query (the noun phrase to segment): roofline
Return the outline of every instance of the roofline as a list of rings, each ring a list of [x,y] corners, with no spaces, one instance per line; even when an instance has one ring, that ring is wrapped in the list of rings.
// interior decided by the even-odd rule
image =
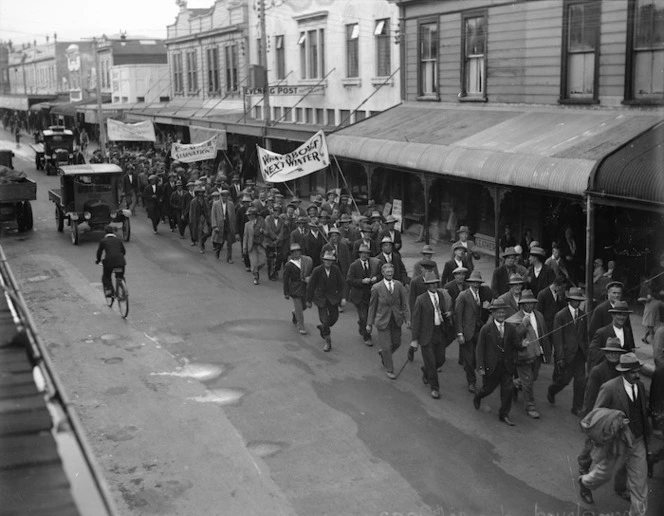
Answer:
[[[65,175],[73,175],[118,174],[123,173],[122,168],[117,165],[105,163],[99,164],[68,165],[60,166],[59,168]]]

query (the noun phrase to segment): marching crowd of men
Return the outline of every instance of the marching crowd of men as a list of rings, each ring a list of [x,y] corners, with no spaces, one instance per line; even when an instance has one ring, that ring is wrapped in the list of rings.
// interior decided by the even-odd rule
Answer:
[[[388,378],[396,380],[393,355],[401,345],[403,325],[412,331],[407,357],[412,361],[417,350],[422,350],[422,380],[435,400],[441,398],[438,375],[446,360],[446,347],[457,341],[467,389],[472,395],[473,406],[478,410],[483,399],[499,388],[500,398],[499,421],[515,426],[509,415],[512,403],[521,392],[526,415],[539,420],[534,390],[542,364],[553,364],[553,379],[546,389],[546,400],[553,406],[559,393],[572,382],[572,414],[584,418],[584,424],[604,436],[603,445],[589,437],[579,455],[579,486],[581,499],[592,504],[592,490],[611,479],[616,471],[615,488],[617,494],[631,501],[631,514],[644,516],[647,503],[646,455],[651,428],[644,387],[639,378],[640,363],[634,354],[635,345],[627,303],[622,300],[623,285],[617,281],[607,284],[607,298],[590,314],[584,313],[585,296],[557,266],[558,255],[549,256],[537,241],[530,242],[525,264],[519,249],[505,247],[501,265],[494,270],[489,286],[473,263],[481,257],[466,226],[459,227],[451,256],[442,263],[442,275],[431,246],[424,245],[410,278],[400,254],[402,239],[393,216],[385,217],[371,206],[364,214],[353,213],[350,197],[332,190],[324,200],[320,195],[305,209],[298,197],[287,199],[277,188],[258,188],[252,180],[241,182],[238,174],[212,176],[210,167],[186,171],[178,162],[171,163],[168,175],[164,164],[157,159],[151,173],[145,172],[147,158],[139,158],[137,163],[124,163],[123,194],[131,212],[142,202],[156,234],[162,220],[184,240],[188,226],[191,243],[203,253],[210,238],[217,260],[225,244],[227,263],[233,263],[233,246],[238,241],[246,270],[252,273],[254,285],[260,285],[260,271],[266,267],[268,280],[276,281],[282,269],[283,296],[292,302],[292,323],[300,334],[307,335],[304,319],[306,308],[317,307],[319,323],[317,327],[326,353],[332,350],[331,332],[348,300],[356,307],[359,339],[367,346],[374,346],[374,329],[379,356]],[[607,432],[621,437],[619,451],[605,443]],[[616,410],[628,417],[627,423],[615,416]]]

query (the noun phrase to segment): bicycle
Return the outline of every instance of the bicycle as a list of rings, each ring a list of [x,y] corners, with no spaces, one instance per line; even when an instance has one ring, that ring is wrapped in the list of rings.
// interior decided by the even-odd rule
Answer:
[[[111,271],[115,278],[114,294],[110,296],[106,296],[106,302],[108,307],[111,308],[116,300],[120,313],[123,318],[127,318],[129,307],[128,290],[124,276],[123,269],[121,268],[115,268]]]

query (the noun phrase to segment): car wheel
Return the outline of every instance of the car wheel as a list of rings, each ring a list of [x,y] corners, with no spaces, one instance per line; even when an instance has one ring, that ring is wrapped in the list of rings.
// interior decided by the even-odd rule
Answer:
[[[63,232],[64,226],[64,218],[63,218],[61,210],[59,209],[57,205],[56,205],[55,209],[55,213],[56,227],[58,232]]]
[[[33,229],[34,221],[33,217],[33,213],[31,205],[29,201],[24,201],[23,204],[24,228],[24,230],[29,231]]]
[[[25,216],[22,204],[22,202],[17,202],[14,206],[15,215],[16,219],[18,232],[23,233],[25,230]]]
[[[79,230],[78,225],[76,221],[71,221],[71,227],[70,225],[71,235],[71,240],[73,244],[74,245],[78,245],[79,241]]]

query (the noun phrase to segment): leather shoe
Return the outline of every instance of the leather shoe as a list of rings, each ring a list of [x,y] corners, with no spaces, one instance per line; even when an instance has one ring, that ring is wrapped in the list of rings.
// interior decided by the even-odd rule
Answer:
[[[326,342],[323,349],[324,352],[329,352],[331,349],[331,340],[329,336],[328,335],[325,339]]]
[[[475,395],[473,398],[473,404],[476,410],[479,410],[481,401],[481,399],[479,396]]]
[[[592,491],[584,485],[581,477],[579,476],[578,481],[580,489],[579,494],[581,498],[585,503],[589,504],[593,504],[594,502]]]
[[[500,418],[500,421],[504,423],[509,426],[515,426],[515,424],[514,422],[510,420],[508,416],[504,416]]]
[[[364,344],[368,347],[372,347],[373,345],[372,339],[370,338],[364,340]]]
[[[475,394],[476,392],[476,385],[474,384],[469,384],[468,387],[468,391],[471,393]]]
[[[555,395],[551,392],[550,388],[548,389],[547,390],[547,401],[552,405],[556,404],[555,403]]]
[[[629,491],[626,490],[622,491],[614,490],[615,494],[624,500],[629,502],[631,500],[630,496]]]
[[[539,419],[540,417],[540,415],[538,411],[534,409],[529,409],[531,410],[527,410],[527,415],[532,418],[535,419]]]
[[[386,374],[387,377],[393,380],[396,380],[396,376],[393,372],[389,371],[387,371]]]
[[[426,385],[428,385],[428,380],[426,376],[426,374],[423,367],[421,368],[422,374],[422,382]]]
[[[431,397],[434,399],[440,399],[440,395],[438,390],[432,390],[431,393]]]

